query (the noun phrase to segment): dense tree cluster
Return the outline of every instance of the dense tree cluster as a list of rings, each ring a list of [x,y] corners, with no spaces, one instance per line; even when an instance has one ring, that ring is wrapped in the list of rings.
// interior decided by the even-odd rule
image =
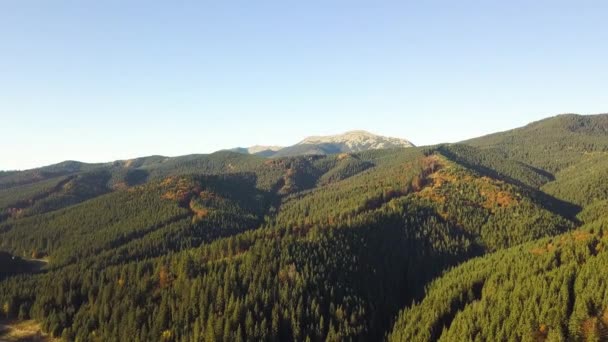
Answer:
[[[598,341],[608,339],[608,290],[605,271],[608,260],[606,232],[608,221],[605,216],[602,220],[593,222],[574,232],[526,244],[482,258],[475,259],[456,268],[432,283],[423,301],[401,312],[389,339],[395,341],[425,341],[429,340],[452,341],[456,340],[479,341],[517,340],[524,341],[567,341]]]

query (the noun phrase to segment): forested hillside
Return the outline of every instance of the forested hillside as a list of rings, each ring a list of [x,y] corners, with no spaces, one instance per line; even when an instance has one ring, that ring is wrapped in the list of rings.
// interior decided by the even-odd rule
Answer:
[[[496,341],[507,340],[530,341],[604,341],[608,339],[608,290],[606,282],[606,268],[608,264],[607,237],[608,220],[604,214],[604,218],[588,223],[574,232],[529,243],[482,258],[477,258],[452,270],[431,284],[424,299],[419,303],[401,313],[393,330],[389,337],[390,341],[425,341],[429,340],[450,341],[460,340],[473,341]]]
[[[457,144],[267,159],[228,151],[171,158],[155,156],[102,164],[68,162],[29,171],[0,173],[0,247],[4,270],[0,270],[0,303],[3,316],[12,319],[34,319],[53,335],[71,341],[98,341],[381,340],[387,338],[398,341],[535,339],[603,336],[605,303],[601,266],[608,197],[606,116],[565,116],[544,120],[519,129]],[[49,262],[43,269],[28,267],[29,258]],[[596,294],[587,293],[582,282],[590,281]]]
[[[608,114],[588,115],[564,114],[538,121],[517,129],[493,134],[469,140],[463,143],[486,149],[494,149],[513,159],[521,161],[552,173],[557,172],[580,161],[586,154],[591,152],[602,153],[608,152],[608,142],[606,138],[608,131]]]

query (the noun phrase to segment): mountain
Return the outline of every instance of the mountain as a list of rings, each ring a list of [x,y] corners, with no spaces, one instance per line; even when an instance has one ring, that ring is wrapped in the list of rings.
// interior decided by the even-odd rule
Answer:
[[[347,132],[343,134],[327,136],[314,136],[306,138],[295,145],[281,149],[273,157],[318,154],[349,153],[370,150],[395,148],[414,147],[412,143],[404,139],[395,138],[376,135],[360,130]]]
[[[284,147],[276,146],[269,146],[255,145],[246,149],[249,154],[258,154],[265,151],[271,151],[275,152],[283,148]]]
[[[339,146],[342,152],[358,152],[366,150],[408,147],[415,146],[410,142],[403,139],[394,138],[375,135],[362,130],[352,131],[337,135],[325,136],[312,136],[305,139],[296,145],[307,145],[330,144],[334,144]]]
[[[0,269],[0,318],[37,321],[45,331],[66,341],[123,340],[135,341],[344,340],[444,341],[503,340],[603,340],[608,330],[605,282],[607,271],[608,175],[605,171],[608,160],[608,140],[603,116],[566,115],[549,118],[521,128],[455,144],[406,148],[404,141],[389,143],[364,131],[329,137],[312,137],[277,152],[299,155],[265,157],[231,151],[173,157],[154,156],[97,164],[67,162],[31,170],[0,173],[0,256],[11,262]],[[30,267],[32,257],[43,267]]]
[[[247,148],[239,147],[231,149],[229,150],[235,152],[246,154],[253,154],[258,155],[264,157],[270,157],[274,155],[278,151],[284,147],[277,146],[271,146],[255,145]]]
[[[280,157],[306,155],[322,155],[358,152],[369,150],[394,148],[413,147],[412,143],[404,139],[380,136],[361,130],[356,130],[337,135],[323,136],[311,136],[294,145],[282,148],[277,146],[255,146],[248,148],[236,148],[231,151],[248,154],[254,154],[266,157]]]

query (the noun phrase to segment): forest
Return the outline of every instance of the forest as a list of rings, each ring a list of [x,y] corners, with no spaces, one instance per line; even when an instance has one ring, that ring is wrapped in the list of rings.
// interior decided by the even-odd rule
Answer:
[[[170,158],[158,156],[95,164],[70,161],[33,170],[0,173],[0,317],[11,320],[36,320],[48,334],[66,341],[506,341],[608,341],[608,171],[608,114],[592,116],[562,115],[535,122],[521,128],[453,144],[335,154],[269,158],[227,151]]]

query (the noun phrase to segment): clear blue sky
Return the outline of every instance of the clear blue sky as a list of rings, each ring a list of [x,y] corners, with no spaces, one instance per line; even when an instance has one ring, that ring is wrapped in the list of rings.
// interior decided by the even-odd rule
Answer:
[[[292,145],[308,135],[339,133],[353,129],[364,129],[375,133],[406,138],[419,145],[455,141],[522,125],[536,119],[564,112],[591,113],[608,112],[608,1],[285,1],[49,1],[7,0],[0,3],[0,169],[23,169],[67,160],[106,161],[156,154],[172,156],[257,144]]]

